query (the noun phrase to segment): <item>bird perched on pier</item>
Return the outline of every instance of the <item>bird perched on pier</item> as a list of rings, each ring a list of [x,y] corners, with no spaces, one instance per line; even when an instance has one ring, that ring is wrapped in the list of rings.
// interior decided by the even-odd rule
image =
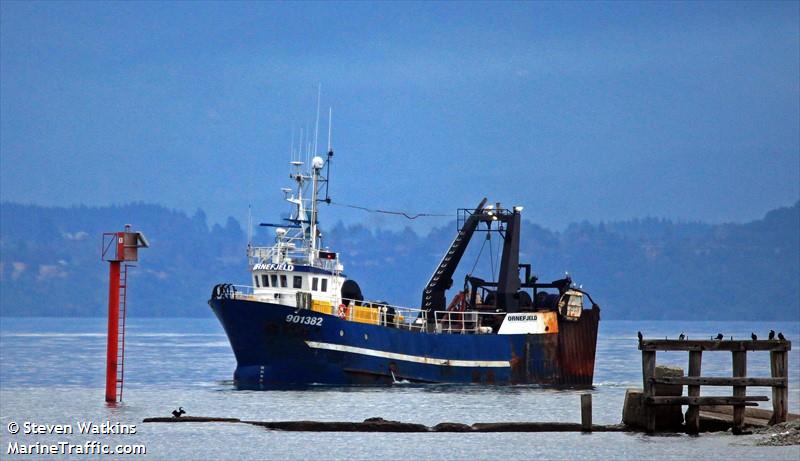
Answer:
[[[778,335],[778,339],[782,341],[785,341],[786,339],[782,333],[783,332],[779,332]]]
[[[640,330],[637,333],[638,341],[641,343],[643,340],[643,335]]]
[[[178,410],[173,410],[172,413],[173,417],[178,418],[182,415],[186,413],[184,409],[181,407],[180,406]]]
[[[678,339],[682,341],[686,339],[686,335],[683,333],[681,333],[678,338]]]
[[[770,340],[774,340],[775,338],[775,332],[774,330],[770,330],[768,338]]]
[[[753,332],[751,332],[751,339],[754,341],[758,340],[757,339],[757,335]]]
[[[717,340],[722,340],[724,337],[722,333],[720,333],[714,338]]]

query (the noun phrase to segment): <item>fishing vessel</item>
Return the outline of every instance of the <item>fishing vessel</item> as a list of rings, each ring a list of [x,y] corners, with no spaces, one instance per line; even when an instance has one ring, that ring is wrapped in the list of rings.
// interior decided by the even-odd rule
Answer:
[[[475,208],[458,210],[457,232],[422,291],[420,307],[403,307],[365,297],[358,283],[345,275],[342,255],[324,245],[318,222],[319,204],[329,202],[328,181],[333,151],[329,148],[326,159],[316,155],[310,162],[291,161],[293,189],[281,189],[293,211],[283,222],[261,224],[274,229],[274,242],[266,246],[247,245],[247,257],[252,285],[219,284],[213,288],[209,305],[224,328],[237,361],[234,377],[235,386],[246,389],[313,384],[346,385],[405,382],[432,383],[538,384],[566,386],[592,386],[600,308],[568,276],[545,284],[532,274],[531,265],[518,262],[522,207],[505,208],[484,198]],[[478,232],[498,233],[503,243],[497,281],[489,281],[467,274],[463,287],[453,288],[453,276],[471,238]],[[591,302],[591,308],[584,308],[585,297]],[[325,198],[319,198],[324,185]]]

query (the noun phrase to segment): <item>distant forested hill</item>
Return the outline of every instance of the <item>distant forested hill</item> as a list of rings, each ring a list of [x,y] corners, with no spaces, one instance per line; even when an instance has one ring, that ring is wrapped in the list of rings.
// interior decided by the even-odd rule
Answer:
[[[560,279],[567,270],[602,306],[604,319],[800,319],[800,203],[768,212],[763,219],[744,224],[677,223],[656,219],[591,224],[577,223],[558,233],[525,221],[522,229],[521,262],[531,262],[540,280]],[[136,204],[113,207],[50,208],[2,202],[0,206],[0,315],[77,316],[103,316],[106,309],[108,264],[100,261],[101,232],[119,230],[128,222],[146,233],[152,248],[140,251],[140,262],[130,275],[130,316],[211,316],[206,301],[213,285],[220,282],[249,283],[245,257],[246,233],[232,217],[224,226],[209,226],[202,210],[191,216],[156,205]],[[348,276],[358,281],[367,297],[404,305],[419,305],[423,286],[454,236],[455,223],[421,236],[410,230],[390,231],[338,224],[326,231],[326,244],[340,253]],[[489,279],[498,259],[499,241],[477,233],[454,279],[454,289],[462,284],[466,271]],[[262,228],[255,238],[258,244],[271,239]]]
[[[200,210],[191,216],[156,205],[141,204],[96,208],[91,207],[51,208],[4,203],[0,207],[0,314],[6,315],[105,316],[107,302],[108,264],[100,260],[102,233],[121,230],[127,222],[146,234],[151,247],[140,251],[139,262],[129,275],[129,314],[144,316],[187,316],[208,315],[208,306],[204,303],[214,284],[226,280],[242,282],[247,281],[244,257],[245,235],[238,222],[230,218],[224,227],[217,225],[209,227],[204,213]]]

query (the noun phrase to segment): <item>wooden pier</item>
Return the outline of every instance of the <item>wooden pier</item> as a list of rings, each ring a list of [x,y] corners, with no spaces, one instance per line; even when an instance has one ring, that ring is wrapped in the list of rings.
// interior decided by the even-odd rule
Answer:
[[[654,432],[656,428],[656,418],[655,405],[688,405],[686,416],[686,432],[694,434],[699,432],[701,406],[721,405],[733,407],[733,433],[741,433],[744,425],[744,411],[746,406],[756,406],[758,401],[769,401],[768,396],[748,396],[745,389],[749,386],[765,386],[772,387],[773,414],[769,424],[785,423],[788,413],[788,352],[791,348],[791,342],[783,340],[652,340],[642,339],[638,345],[642,353],[643,387],[647,421],[647,432]],[[655,377],[656,351],[689,351],[688,377]],[[732,377],[703,377],[701,373],[702,355],[704,351],[726,351],[732,354]],[[747,351],[769,351],[771,362],[771,377],[747,377]],[[655,390],[656,384],[676,385],[687,386],[687,396],[657,396]],[[700,386],[729,386],[733,388],[732,396],[700,396]]]

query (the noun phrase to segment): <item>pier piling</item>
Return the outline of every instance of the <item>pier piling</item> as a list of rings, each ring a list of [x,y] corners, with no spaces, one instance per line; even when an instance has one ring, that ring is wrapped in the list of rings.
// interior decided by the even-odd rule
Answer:
[[[685,421],[687,433],[692,434],[698,434],[700,426],[700,407],[697,405],[689,405],[686,414],[686,421]],[[689,362],[688,377],[693,378],[699,378],[701,374],[702,351],[689,351]],[[700,385],[687,385],[687,392],[689,397],[699,397],[700,393]]]
[[[582,430],[585,432],[592,432],[592,394],[581,394],[581,418]]]

